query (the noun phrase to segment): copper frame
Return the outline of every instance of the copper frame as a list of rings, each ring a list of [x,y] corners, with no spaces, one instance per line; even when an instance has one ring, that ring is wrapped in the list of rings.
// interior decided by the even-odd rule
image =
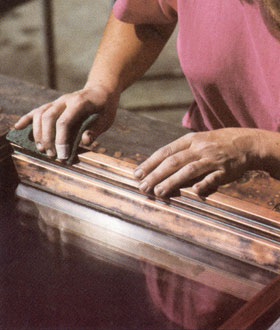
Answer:
[[[279,213],[254,206],[253,210],[248,209],[248,203],[225,196],[224,200],[220,193],[212,195],[209,200],[201,201],[194,197],[189,189],[183,189],[180,196],[164,200],[155,199],[154,196],[147,196],[140,193],[137,188],[138,184],[133,178],[133,171],[134,165],[102,155],[90,152],[79,155],[79,162],[71,167],[34,158],[30,156],[17,152],[12,155],[21,182],[55,194],[138,224],[142,225],[187,241],[191,241],[195,243],[239,259],[256,264],[262,267],[276,271],[280,271],[280,248]],[[229,211],[229,207],[234,210],[238,210],[238,214]]]

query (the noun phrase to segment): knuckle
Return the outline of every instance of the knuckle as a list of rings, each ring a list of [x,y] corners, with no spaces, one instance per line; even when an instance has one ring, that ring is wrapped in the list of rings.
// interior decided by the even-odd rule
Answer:
[[[177,155],[172,155],[174,156],[170,156],[168,159],[169,166],[174,167],[172,168],[176,168],[180,166],[181,162],[180,156],[179,158]]]
[[[43,110],[40,106],[40,108],[33,109],[30,113],[27,114],[23,117],[32,117],[34,118],[36,116],[41,116],[43,114]]]
[[[187,166],[187,170],[190,172],[196,172],[198,169],[198,165],[194,163],[189,164]]]
[[[54,114],[50,112],[46,111],[46,112],[42,114],[42,120],[44,121],[48,121],[48,122],[53,120],[54,116]]]
[[[176,183],[174,179],[172,177],[168,177],[170,178],[165,179],[163,183],[161,184],[163,189],[166,191],[168,191],[172,188],[170,187],[174,187]]]
[[[51,103],[48,103],[44,104],[36,109],[34,110],[37,112],[43,113],[44,111],[53,105],[52,101]]]
[[[65,94],[61,96],[54,101],[54,103],[56,103],[65,102],[69,96],[69,94]]]
[[[164,177],[161,172],[162,171],[158,171],[158,169],[156,169],[150,173],[145,179],[145,180],[150,187],[154,187],[157,184],[163,181]]]
[[[201,181],[197,184],[196,185],[199,191],[203,191],[207,186],[207,182],[204,180]]]
[[[181,185],[184,180],[184,179],[183,175],[179,174],[181,175],[174,175],[166,179],[165,180],[162,185],[162,188],[165,190],[163,191],[169,192],[181,186]]]
[[[70,123],[68,119],[65,118],[61,118],[57,120],[56,127],[59,128],[67,128],[65,127],[69,126]]]
[[[71,103],[74,105],[79,105],[83,104],[85,99],[83,98],[85,97],[80,94],[75,94],[77,95],[73,95],[71,99]]]
[[[39,117],[41,117],[43,115],[44,111],[40,109],[34,109],[36,110],[31,110],[33,111],[24,116],[28,117],[26,116],[30,117],[29,116],[34,118]]]
[[[217,153],[217,150],[219,150],[219,146],[218,143],[214,142],[201,142],[200,145],[199,149],[202,154],[211,155]]]
[[[172,154],[172,149],[170,145],[166,145],[168,146],[163,147],[158,150],[158,155],[163,158],[167,158],[171,156]]]
[[[153,186],[156,181],[157,183],[157,177],[156,173],[152,173],[144,180],[147,182],[148,186]]]
[[[41,138],[43,139],[40,141],[45,149],[48,149],[52,147],[52,141],[50,137],[49,136],[45,136]]]
[[[29,121],[33,118],[35,117],[30,113],[29,113],[25,115],[20,118],[21,123],[22,122]]]
[[[204,187],[207,187],[214,184],[215,183],[215,179],[212,177],[208,177],[204,179]]]
[[[192,141],[197,133],[191,132],[185,135],[185,142],[188,143]]]
[[[222,172],[220,171],[218,172],[216,172],[211,175],[210,175],[204,179],[205,184],[208,186],[218,186],[221,180],[222,176]]]

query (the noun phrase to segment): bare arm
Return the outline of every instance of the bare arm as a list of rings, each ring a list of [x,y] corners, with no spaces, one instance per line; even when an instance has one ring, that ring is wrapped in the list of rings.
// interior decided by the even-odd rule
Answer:
[[[100,112],[100,117],[91,129],[85,132],[82,138],[83,143],[89,144],[100,134],[110,127],[114,119],[120,95],[122,91],[143,75],[155,60],[168,40],[176,24],[160,25],[136,25],[120,22],[111,14],[86,84],[84,88],[73,93],[67,94],[52,102],[35,109],[20,119],[16,125],[16,129],[22,129],[33,121],[33,134],[38,150],[42,152],[46,152],[48,156],[52,157],[56,156],[56,151],[61,150],[57,158],[64,159],[68,158],[68,147],[72,128],[77,121],[93,113]]]
[[[111,13],[108,22],[88,79],[86,86],[90,86],[97,83],[103,85],[113,91],[117,90],[122,92],[134,82],[141,77],[154,62],[167,42],[175,27],[175,24],[157,25],[136,25],[124,23],[118,20]]]

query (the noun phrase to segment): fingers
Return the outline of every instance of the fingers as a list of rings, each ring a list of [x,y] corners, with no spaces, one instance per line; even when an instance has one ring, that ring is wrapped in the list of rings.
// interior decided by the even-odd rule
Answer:
[[[69,102],[66,109],[58,119],[56,123],[56,135],[55,142],[57,153],[59,159],[67,159],[69,156],[70,147],[69,142],[71,139],[72,129],[76,123],[81,121],[82,118],[89,114],[85,107],[84,103],[80,102]],[[98,136],[105,131],[109,127],[105,124],[106,120],[106,116],[99,115],[101,116],[94,121],[94,129],[86,130],[83,134],[81,139],[82,143],[86,145],[90,145],[95,139]],[[98,109],[92,109],[91,114],[93,111]]]
[[[157,167],[149,174],[145,178],[141,183],[139,189],[144,192],[149,192],[154,186],[165,179],[170,176],[177,171],[178,171],[187,164],[191,163],[196,160],[196,156],[189,150],[183,150],[167,158]]]
[[[209,174],[201,181],[196,184],[192,187],[195,193],[199,195],[203,195],[210,191],[215,191],[218,187],[219,185],[223,184],[225,173],[225,171],[223,170],[218,170]]]
[[[66,107],[66,103],[62,96],[54,102],[43,105],[40,107],[33,110],[18,121],[15,126],[16,129],[20,129],[24,128],[33,121],[33,134],[37,149],[41,152],[46,152],[47,156],[54,157],[57,153],[55,143],[55,138],[58,132],[58,139],[60,142],[58,148],[58,154],[63,159],[68,158],[70,146],[68,145],[67,140],[69,134],[67,125],[75,120],[78,115],[75,111],[79,112],[79,107]],[[68,119],[72,117],[72,121]]]
[[[42,127],[41,123],[42,119],[42,112],[38,112],[34,114],[33,119],[33,134],[34,140],[36,144],[37,149],[41,152],[45,151],[42,145]]]
[[[189,134],[179,139],[156,152],[146,161],[135,170],[135,177],[142,180],[139,187],[142,192],[149,192],[154,190],[155,195],[163,197],[172,191],[187,184],[191,185],[190,181],[195,179],[198,183],[192,187],[197,194],[204,194],[210,190],[216,190],[218,186],[227,182],[232,181],[241,176],[246,170],[251,168],[250,157],[251,147],[245,146],[247,142],[248,138],[252,137],[247,130],[231,128],[229,129],[223,129]],[[251,158],[254,163],[255,153]]]
[[[43,145],[42,134],[42,117],[45,112],[46,111],[50,108],[52,104],[50,103],[48,104],[42,105],[42,106],[33,110],[24,116],[20,118],[20,120],[15,124],[15,128],[18,129],[22,129],[32,122],[33,122],[33,134],[34,140],[36,144],[37,149],[42,153],[45,149]]]
[[[37,149],[41,152],[45,151],[48,156],[53,157],[56,155],[56,151],[54,147],[55,129],[55,123],[60,114],[64,111],[65,105],[61,102],[56,102],[43,105],[39,108],[35,109],[29,114],[27,116],[31,114],[33,115],[33,134]]]
[[[71,130],[76,122],[80,120],[83,114],[81,110],[83,110],[83,103],[69,102],[67,106],[63,112],[56,121],[56,131],[55,144],[61,145],[66,144],[68,144],[71,137]]]
[[[30,112],[19,119],[17,123],[15,124],[15,128],[20,130],[21,129],[25,128],[28,125],[32,122],[33,118],[33,116],[34,112],[32,111]]]
[[[172,192],[172,191],[181,187],[191,180],[192,180],[212,170],[213,165],[207,159],[204,159],[192,162],[191,162],[183,167],[172,175],[155,186],[154,191],[156,195],[162,197]]]
[[[55,148],[57,156],[57,159],[62,160],[67,160],[69,158],[71,150],[70,148],[70,144],[55,144]]]
[[[78,125],[90,115],[97,112],[101,113],[102,120],[97,120],[94,124],[91,131],[87,131],[83,136],[84,143],[88,144],[92,143],[94,138],[105,130],[108,129],[115,115],[119,98],[119,93],[111,94],[102,86],[98,85],[90,88],[85,88],[72,93],[63,95],[54,102],[44,105],[39,108],[33,110],[29,113],[21,118],[15,126],[18,130],[25,127],[33,121],[33,129],[34,137],[38,150],[42,152],[46,152],[51,158],[57,154],[59,159],[64,159],[68,158],[70,149],[76,130],[76,123]]]
[[[163,197],[169,194],[176,189],[182,187],[192,180],[199,177],[207,174],[201,181],[194,185],[193,188],[194,192],[199,195],[202,195],[210,191],[216,190],[219,185],[223,184],[225,174],[225,170],[215,170],[215,164],[211,163],[209,159],[204,159],[193,161],[182,167],[178,170],[176,170],[169,176],[166,175],[167,173],[171,173],[171,171],[166,171],[164,175],[159,175],[160,171],[161,171],[160,166],[142,181],[139,187],[140,191],[146,193],[150,191],[154,188],[155,195],[159,197]],[[163,180],[162,177],[165,175],[168,177]],[[168,165],[168,162],[165,163]],[[209,174],[206,173],[212,172]]]
[[[167,145],[163,147],[157,151],[137,168],[134,173],[135,177],[138,179],[142,179],[146,176],[153,170],[162,162],[169,157],[181,151],[190,147],[191,143],[191,137],[193,133],[190,133]]]
[[[81,118],[82,114],[83,104],[73,103],[69,102],[66,107],[58,109],[52,117],[52,130],[46,133],[49,138],[52,142],[51,146],[55,152],[57,154],[57,158],[61,160],[65,160],[69,158],[71,149],[71,134],[75,134],[75,132],[70,132],[76,122]],[[55,140],[55,146],[52,144]]]
[[[56,122],[59,117],[64,110],[65,108],[65,104],[63,103],[55,103],[50,107],[42,114],[41,119],[41,143],[43,148],[48,156],[53,157],[56,155],[56,150],[54,144],[56,132]]]

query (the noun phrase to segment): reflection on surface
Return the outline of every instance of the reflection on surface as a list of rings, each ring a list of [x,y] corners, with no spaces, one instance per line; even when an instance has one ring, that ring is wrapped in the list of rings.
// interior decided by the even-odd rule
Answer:
[[[76,226],[89,230],[81,220],[45,206],[21,202],[19,211],[5,202],[2,206],[1,232],[0,285],[1,294],[0,303],[0,328],[31,328],[42,327],[55,328],[127,329],[215,329],[221,324],[245,302],[247,291],[250,296],[271,279],[271,274],[248,269],[236,271],[237,266],[234,261],[228,265],[230,272],[226,272],[226,259],[217,262],[222,269],[215,270],[213,266],[201,266],[201,262],[184,260],[184,270],[181,264],[164,256],[161,261],[162,267],[158,266],[158,247],[147,249],[147,242],[142,246],[140,240],[135,243],[139,253],[138,259],[135,251],[130,250],[135,239],[128,240],[128,235],[133,233],[129,230],[122,233],[122,227],[117,226],[113,229],[120,232],[119,236],[112,236],[107,227],[103,234],[98,226],[93,228],[99,232],[96,240],[85,240],[83,236],[77,237],[70,229]],[[209,251],[205,251],[205,256],[200,256],[202,250],[190,245],[189,253],[202,259],[211,255]],[[238,284],[243,285],[246,294],[240,292]],[[214,277],[219,275],[219,281],[205,276],[210,274]],[[121,242],[110,242],[117,238]],[[58,228],[51,227],[58,223]],[[60,199],[55,198],[55,204]]]
[[[169,321],[162,315],[154,312],[150,299],[145,288],[145,279],[143,274],[91,257],[69,245],[62,245],[49,242],[43,235],[18,224],[17,220],[27,222],[31,219],[24,219],[14,211],[0,220],[2,228],[1,235],[1,248],[0,299],[0,329],[15,328],[69,328],[74,329],[88,327],[95,329],[168,329],[173,328]],[[4,235],[4,220],[6,224]]]
[[[186,329],[216,329],[222,324],[242,306],[245,302],[228,294],[224,293],[200,283],[196,282],[159,268],[148,264],[144,264],[143,269],[146,276],[147,287],[154,305],[160,310],[172,321]]]

